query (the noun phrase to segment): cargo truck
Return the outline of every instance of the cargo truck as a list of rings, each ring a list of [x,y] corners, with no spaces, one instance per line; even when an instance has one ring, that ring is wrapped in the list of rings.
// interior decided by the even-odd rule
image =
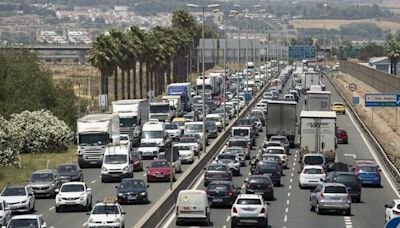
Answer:
[[[78,155],[78,162],[80,167],[85,167],[89,165],[95,165],[101,167],[103,159],[104,152],[106,147],[109,143],[118,144],[120,136],[120,125],[119,118],[118,114],[91,114],[78,119],[77,124],[77,133]]]
[[[334,162],[336,154],[335,152],[336,146],[336,113],[331,111],[302,111],[300,115],[300,131],[301,135],[300,142],[300,157],[308,153],[323,153],[328,164]]]
[[[321,80],[320,73],[318,72],[305,72],[304,75],[304,80],[302,80],[302,84],[303,88],[302,88],[304,93],[309,90],[310,90],[312,84],[313,85],[320,85],[320,78]]]
[[[188,112],[192,111],[191,110],[192,104],[192,97],[191,92],[192,88],[190,82],[186,82],[188,83],[173,83],[168,85],[167,88],[167,94],[170,95],[174,95],[181,96],[181,102],[185,111]]]
[[[330,111],[331,107],[330,108],[331,100],[331,92],[329,91],[307,91],[305,101],[305,111]]]
[[[283,135],[287,137],[290,142],[290,144],[293,148],[295,139],[296,129],[296,124],[297,120],[296,115],[297,102],[292,101],[272,100],[268,100],[267,121],[267,129],[266,134],[268,138],[274,135]]]
[[[128,134],[132,141],[133,145],[137,146],[140,142],[141,136],[141,132],[143,124],[149,120],[149,101],[146,99],[131,99],[127,100],[120,100],[112,102],[112,107],[113,113],[119,114],[120,122],[120,130],[121,134]]]
[[[175,108],[176,116],[179,117],[183,115],[184,115],[185,111],[181,101],[181,97],[176,95],[170,95],[168,96],[163,96],[162,99],[163,102],[169,102],[171,108],[172,106],[173,108],[174,110]]]
[[[169,102],[167,101],[165,102],[160,102],[150,103],[150,119],[156,119],[160,121],[166,122],[170,122],[175,116],[175,110],[171,107]]]

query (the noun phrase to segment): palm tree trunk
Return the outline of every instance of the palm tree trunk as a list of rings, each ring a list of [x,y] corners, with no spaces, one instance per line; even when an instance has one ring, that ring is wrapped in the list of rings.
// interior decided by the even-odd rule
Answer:
[[[104,70],[102,70],[100,71],[101,77],[101,82],[100,80],[101,85],[100,87],[101,89],[100,94],[104,94],[105,92],[105,74]]]
[[[112,71],[108,72],[110,73],[105,74],[104,83],[105,81],[105,91],[104,91],[105,93],[108,97],[109,99],[109,83],[108,79],[109,81],[109,76],[113,75],[112,74]]]
[[[160,83],[158,84],[162,85],[160,87],[160,94],[162,94],[166,87],[165,82],[165,67],[159,67],[159,81]]]
[[[138,62],[134,61],[133,68],[133,76],[132,80],[133,92],[132,90],[133,94],[133,98],[136,99],[137,97],[137,87],[136,89],[137,81],[137,72],[136,74],[137,63]]]
[[[158,96],[158,85],[159,87],[158,82],[156,76],[156,70],[152,70],[150,74],[151,74],[151,78],[152,82],[151,85],[153,86],[152,89],[154,92],[155,96]]]
[[[140,92],[139,97],[142,98],[143,98],[143,62],[141,61],[139,61],[139,84]]]
[[[125,69],[121,69],[121,87],[122,95],[122,99],[125,99]]]
[[[171,62],[168,62],[166,70],[166,76],[167,84],[171,84]]]
[[[130,99],[131,99],[131,68],[128,64],[127,71],[127,98]]]
[[[178,59],[176,56],[173,61],[173,69],[172,82],[175,83],[177,82],[178,76],[178,72],[177,67],[178,63]]]
[[[151,86],[150,88],[151,82],[150,71],[148,62],[146,62],[146,89],[145,93],[148,94],[146,93],[150,90]],[[146,95],[145,96],[146,98]]]
[[[118,67],[115,67],[114,74],[114,99],[115,101],[118,100]]]

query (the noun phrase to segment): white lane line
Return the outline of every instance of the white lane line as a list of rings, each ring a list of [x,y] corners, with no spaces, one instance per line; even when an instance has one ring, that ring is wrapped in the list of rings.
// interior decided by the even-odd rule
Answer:
[[[51,211],[55,209],[54,205],[53,207],[52,207],[48,210]]]
[[[342,155],[352,157],[355,159],[356,158],[356,154],[346,154],[348,153]]]
[[[144,177],[147,176],[147,173],[144,173],[143,175]]]
[[[381,168],[384,175],[392,189],[397,196],[399,198],[400,198],[400,194],[394,184],[392,178],[388,178],[390,177],[386,170],[386,168],[382,163],[379,158],[378,159],[377,153],[372,147],[365,137],[357,123],[355,121],[352,113],[348,112],[348,110],[346,110],[350,119],[357,130],[361,136],[364,142],[370,151],[375,160]]]
[[[285,213],[284,220],[285,224],[287,221],[287,215]]]
[[[195,184],[192,189],[197,189],[202,181],[204,180],[204,176],[202,172],[200,175],[201,175],[199,179]]]
[[[292,168],[293,172],[295,169],[294,165]]]
[[[289,189],[293,188],[292,187],[292,185],[289,185]]]
[[[168,228],[171,223],[172,223],[175,218],[176,214],[175,216],[175,213],[172,213],[172,217],[171,215],[164,225],[163,228]]]
[[[288,206],[290,204],[290,200],[288,199],[286,203]]]
[[[353,228],[352,221],[351,222],[351,217],[346,216],[344,217],[345,227],[348,228]]]
[[[226,225],[225,225],[221,228],[226,228]]]
[[[228,216],[226,219],[226,222],[230,222],[229,221],[231,217],[232,216]]]
[[[290,197],[291,193],[292,192],[288,192],[288,197]]]
[[[293,171],[291,174],[292,178],[294,175]]]
[[[245,184],[243,184],[241,188],[242,189],[246,188],[245,187]]]
[[[291,177],[289,182],[292,183],[293,179]]]
[[[88,223],[89,222],[86,222],[82,224],[82,227],[86,227]]]
[[[288,207],[286,207],[285,212],[286,213],[288,213]]]
[[[249,171],[248,176],[251,176],[251,172],[250,173]]]
[[[96,180],[94,180],[90,182],[92,184],[96,182]]]
[[[297,152],[296,150],[294,157],[297,158]]]
[[[296,163],[296,162],[294,160],[293,165],[294,167]]]

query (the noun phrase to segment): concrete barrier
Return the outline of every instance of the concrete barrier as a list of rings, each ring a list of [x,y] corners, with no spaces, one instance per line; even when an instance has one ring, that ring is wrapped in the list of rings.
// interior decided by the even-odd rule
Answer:
[[[159,227],[162,223],[168,216],[174,208],[179,192],[182,190],[190,188],[195,182],[197,178],[202,172],[204,168],[209,162],[222,148],[229,137],[231,128],[236,124],[237,120],[244,117],[257,103],[261,99],[263,94],[269,86],[272,79],[278,75],[275,76],[268,80],[268,81],[246,108],[245,108],[239,113],[239,117],[235,119],[227,126],[226,131],[222,132],[213,142],[208,149],[206,154],[203,154],[200,159],[197,159],[194,164],[189,167],[177,180],[173,185],[173,189],[166,192],[135,225],[134,227],[152,228]]]

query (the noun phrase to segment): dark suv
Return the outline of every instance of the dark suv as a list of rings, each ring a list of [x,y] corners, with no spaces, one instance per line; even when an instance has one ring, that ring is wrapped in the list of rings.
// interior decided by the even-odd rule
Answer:
[[[353,202],[360,202],[361,200],[361,189],[362,187],[361,182],[355,174],[351,172],[335,172],[335,171],[329,173],[325,180],[325,182],[330,183],[340,183],[345,184],[350,194],[351,198]]]

